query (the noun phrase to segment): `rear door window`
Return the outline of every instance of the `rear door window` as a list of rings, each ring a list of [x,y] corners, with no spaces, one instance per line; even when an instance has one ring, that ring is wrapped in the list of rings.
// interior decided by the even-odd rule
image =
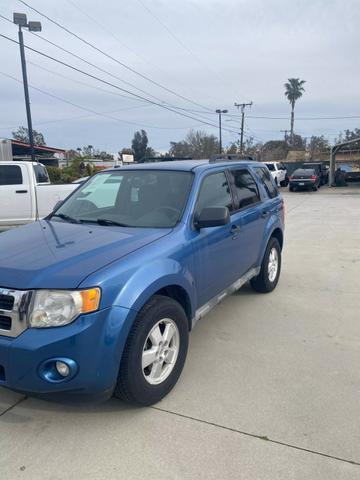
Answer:
[[[235,170],[229,170],[230,180],[231,184],[234,190],[235,204],[235,210],[238,210],[247,207],[260,201],[259,191],[256,183],[253,177],[250,172],[246,169],[241,169]]]
[[[20,185],[23,183],[23,179],[21,169],[19,166],[15,165],[0,165],[0,185]]]
[[[207,176],[203,181],[200,190],[197,202],[196,213],[200,214],[203,209],[207,207],[227,207],[231,213],[233,210],[233,202],[229,184],[224,172],[218,172]]]
[[[279,196],[279,191],[276,185],[274,180],[267,167],[254,167],[254,169],[264,186],[267,193],[270,198],[275,198],[278,194]]]

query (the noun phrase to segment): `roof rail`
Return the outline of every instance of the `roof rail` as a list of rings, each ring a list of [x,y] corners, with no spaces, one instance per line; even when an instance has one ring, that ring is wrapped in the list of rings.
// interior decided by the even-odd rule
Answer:
[[[209,160],[210,163],[214,163],[226,161],[237,161],[241,160],[250,161],[255,161],[257,160],[253,157],[248,155],[243,156],[238,154],[218,154],[216,155],[212,155]]]

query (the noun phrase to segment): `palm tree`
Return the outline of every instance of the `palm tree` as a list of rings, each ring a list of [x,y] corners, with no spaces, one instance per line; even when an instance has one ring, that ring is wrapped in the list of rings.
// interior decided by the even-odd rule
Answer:
[[[291,127],[290,134],[291,144],[293,143],[294,135],[294,112],[295,104],[298,99],[302,97],[303,93],[305,90],[303,86],[306,81],[298,78],[289,78],[288,81],[284,84],[285,90],[285,95],[289,101],[291,105]]]

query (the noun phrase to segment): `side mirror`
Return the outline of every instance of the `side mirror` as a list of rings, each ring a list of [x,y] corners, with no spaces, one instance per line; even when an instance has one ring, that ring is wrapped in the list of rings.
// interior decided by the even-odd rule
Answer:
[[[204,228],[213,227],[224,225],[230,223],[230,215],[228,207],[205,207],[200,213],[195,220],[195,227],[198,229]]]

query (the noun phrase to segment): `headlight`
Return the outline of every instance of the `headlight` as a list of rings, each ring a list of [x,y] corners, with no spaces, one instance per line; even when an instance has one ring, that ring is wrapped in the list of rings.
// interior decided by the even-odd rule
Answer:
[[[99,306],[101,294],[99,288],[93,288],[93,289],[73,291],[57,290],[39,290],[35,292],[35,296],[32,305],[32,309],[30,315],[30,326],[40,328],[62,326],[70,323],[80,314],[93,312],[97,310]]]

